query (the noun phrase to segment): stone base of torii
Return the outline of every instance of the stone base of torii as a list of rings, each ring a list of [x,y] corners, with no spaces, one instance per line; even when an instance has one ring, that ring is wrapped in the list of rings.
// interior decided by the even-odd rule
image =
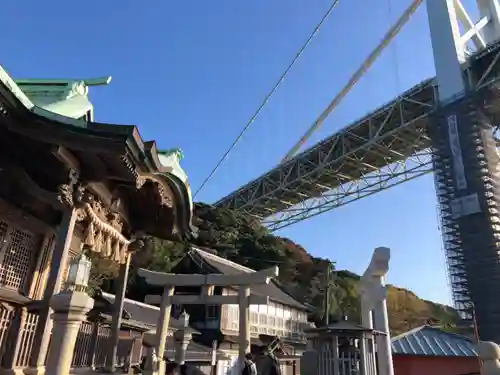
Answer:
[[[155,350],[148,359],[146,369],[147,374],[165,374],[166,362],[162,359],[166,346],[167,335],[172,305],[177,304],[184,305],[195,304],[216,305],[235,304],[239,306],[239,356],[238,365],[240,370],[243,366],[245,353],[250,352],[250,325],[249,308],[250,304],[265,305],[269,303],[269,296],[251,296],[251,287],[260,284],[269,284],[273,278],[277,277],[279,272],[278,266],[262,271],[229,275],[215,274],[174,274],[158,272],[142,269],[138,271],[139,276],[143,277],[149,285],[164,288],[162,296],[153,295],[145,297],[147,303],[160,304],[160,313],[156,331]],[[184,356],[190,338],[185,337],[182,332],[183,337],[174,337],[179,344],[176,350],[181,352],[176,353],[176,362],[180,365],[184,364]],[[175,287],[186,287],[201,287],[202,293],[198,295],[174,295]],[[213,295],[215,286],[238,287],[238,295]],[[184,321],[187,325],[187,318],[183,317]]]

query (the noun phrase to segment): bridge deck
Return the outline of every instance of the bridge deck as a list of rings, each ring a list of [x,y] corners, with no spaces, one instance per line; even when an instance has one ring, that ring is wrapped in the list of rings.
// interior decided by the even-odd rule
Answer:
[[[431,171],[429,152],[430,141],[427,132],[430,115],[438,103],[436,86],[433,78],[410,89],[394,100],[294,157],[215,203],[216,206],[244,212],[268,223],[274,230],[339,206],[348,202],[390,187],[397,183],[414,178]],[[499,57],[500,45],[496,44],[470,60],[466,73],[477,89],[495,81],[500,74]]]

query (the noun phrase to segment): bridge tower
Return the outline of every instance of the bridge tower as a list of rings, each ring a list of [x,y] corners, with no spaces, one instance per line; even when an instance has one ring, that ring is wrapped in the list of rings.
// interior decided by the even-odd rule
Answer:
[[[481,340],[500,342],[500,159],[497,153],[492,124],[498,122],[488,112],[488,105],[500,105],[495,89],[470,90],[474,74],[463,74],[468,62],[468,43],[475,44],[479,50],[500,39],[500,8],[498,0],[476,0],[481,20],[473,25],[459,0],[426,0],[438,88],[439,106],[434,115],[429,131],[432,142],[435,183],[441,218],[441,226],[454,304],[465,318],[470,318],[474,308]],[[468,30],[461,35],[459,25]]]

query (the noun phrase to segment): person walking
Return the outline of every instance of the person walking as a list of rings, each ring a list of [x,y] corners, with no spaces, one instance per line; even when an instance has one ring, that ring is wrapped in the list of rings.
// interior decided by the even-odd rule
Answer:
[[[242,375],[257,375],[257,367],[254,361],[251,353],[247,353],[245,356],[244,364],[242,372]]]

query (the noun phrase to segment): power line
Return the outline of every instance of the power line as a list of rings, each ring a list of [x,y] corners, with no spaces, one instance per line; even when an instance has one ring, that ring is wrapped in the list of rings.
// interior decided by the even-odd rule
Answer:
[[[408,21],[422,3],[424,0],[413,0],[408,7],[384,36],[382,40],[368,56],[350,78],[346,84],[342,89],[333,99],[328,106],[308,129],[302,137],[294,145],[281,161],[282,164],[293,157],[317,129],[322,125],[324,121],[329,115],[338,105],[350,91],[364,74],[372,65],[378,57],[396,36],[402,28]]]
[[[234,148],[248,129],[254,122],[262,110],[282,83],[300,57],[329,17],[337,4],[338,4],[339,0],[334,0],[332,4],[315,28],[313,32],[300,49],[272,89],[265,97],[263,101],[229,148],[224,154],[194,194],[193,200],[197,195],[210,180],[225,160],[229,154]]]

